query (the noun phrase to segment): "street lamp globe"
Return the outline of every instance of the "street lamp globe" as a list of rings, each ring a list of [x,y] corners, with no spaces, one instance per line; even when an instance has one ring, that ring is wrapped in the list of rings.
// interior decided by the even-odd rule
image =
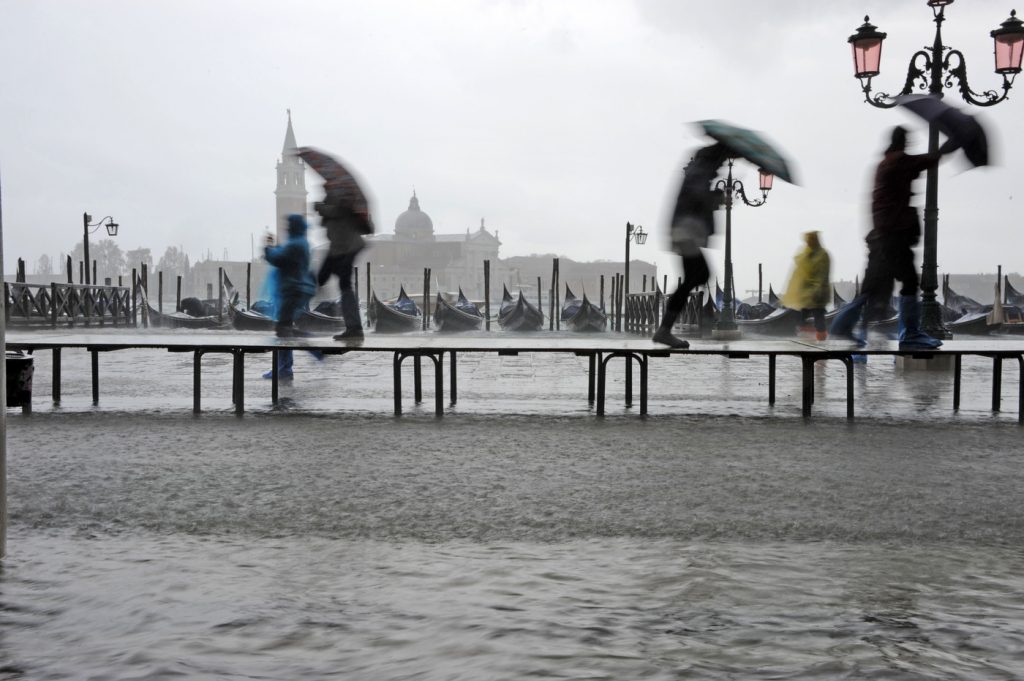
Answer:
[[[113,237],[117,236],[119,224],[114,222],[111,220],[106,223],[106,230],[109,236]]]
[[[759,189],[765,194],[772,189],[772,186],[774,177],[772,173],[763,169],[758,169],[759,177]]]
[[[643,231],[642,226],[637,226],[636,230],[634,234],[637,245],[642,245],[646,242],[648,234],[647,232]]]
[[[1009,18],[1001,24],[1001,28],[989,32],[994,41],[995,69],[996,74],[1016,74],[1021,71],[1022,59],[1022,51],[1024,51],[1024,22],[1016,18],[1016,13],[1013,9]]]
[[[887,37],[885,33],[877,31],[877,27],[869,23],[869,17],[865,15],[865,21],[848,40],[852,47],[855,71],[855,77],[859,79],[873,77],[879,74],[880,59],[883,40]]]

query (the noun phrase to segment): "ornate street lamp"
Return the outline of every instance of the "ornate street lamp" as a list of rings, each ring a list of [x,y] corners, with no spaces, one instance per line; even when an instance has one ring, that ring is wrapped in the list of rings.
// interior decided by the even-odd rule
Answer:
[[[83,213],[83,234],[85,283],[90,285],[90,276],[91,264],[89,256],[89,234],[98,230],[100,226],[105,226],[109,236],[113,237],[117,235],[119,225],[109,216],[100,219],[98,222],[90,224],[91,216],[87,213]]]
[[[626,226],[625,251],[624,294],[629,295],[629,277],[630,255],[630,244],[634,239],[638,245],[643,245],[647,239],[648,233],[643,231],[642,226],[638,225],[633,225],[627,221]]]
[[[936,28],[932,46],[915,52],[911,57],[905,82],[899,95],[909,95],[916,89],[939,97],[956,82],[958,91],[965,102],[979,106],[992,106],[1006,99],[1015,77],[1021,70],[1021,57],[1024,44],[1024,27],[1013,11],[1001,27],[989,32],[994,41],[995,72],[1003,77],[1002,94],[990,89],[980,93],[972,90],[967,79],[965,59],[961,51],[942,45],[941,32],[945,7],[955,0],[928,0],[927,4],[932,8]],[[924,249],[921,280],[922,300],[922,329],[932,337],[949,338],[951,334],[943,327],[940,307],[936,300],[937,274],[938,168],[934,165],[927,169],[924,220]],[[864,22],[848,40],[852,47],[855,77],[859,80],[867,103],[879,108],[891,108],[896,106],[895,96],[881,91],[872,96],[871,79],[880,73],[881,48],[886,35],[870,24],[867,15]],[[928,151],[933,154],[938,148],[938,128],[932,122],[929,126]]]
[[[762,206],[766,201],[768,193],[772,187],[774,176],[765,170],[759,168],[759,187],[763,197],[759,200],[748,200],[742,181],[733,178],[732,171],[734,160],[729,158],[727,179],[716,181],[714,188],[723,192],[726,219],[725,240],[725,286],[722,309],[713,332],[714,338],[734,338],[739,336],[738,326],[735,320],[733,304],[734,297],[731,252],[731,213],[734,197],[739,197],[745,205],[753,207]]]

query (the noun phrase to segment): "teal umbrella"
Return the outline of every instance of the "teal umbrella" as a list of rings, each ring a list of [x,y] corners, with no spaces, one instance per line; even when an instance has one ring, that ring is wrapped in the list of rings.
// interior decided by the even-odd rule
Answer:
[[[762,137],[760,133],[717,120],[698,121],[704,132],[730,150],[735,156],[743,158],[762,169],[785,181],[795,184],[794,175],[782,154]]]

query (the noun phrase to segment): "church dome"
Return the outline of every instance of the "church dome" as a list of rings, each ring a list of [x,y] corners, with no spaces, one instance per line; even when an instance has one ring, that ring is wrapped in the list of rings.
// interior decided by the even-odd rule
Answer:
[[[420,210],[418,199],[414,191],[408,209],[397,217],[395,224],[395,237],[419,240],[432,239],[434,234],[432,219],[424,212]]]

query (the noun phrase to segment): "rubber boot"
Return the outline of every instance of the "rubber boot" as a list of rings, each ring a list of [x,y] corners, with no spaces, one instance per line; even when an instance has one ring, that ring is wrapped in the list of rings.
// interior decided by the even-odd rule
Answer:
[[[898,337],[901,349],[933,349],[942,345],[942,341],[929,336],[920,329],[920,318],[921,308],[920,303],[916,296],[901,296],[898,320]]]
[[[852,300],[844,307],[839,312],[833,319],[831,326],[828,332],[830,336],[854,342],[860,347],[866,344],[864,337],[857,335],[854,330],[861,317],[862,310],[867,301],[866,295],[859,295]]]
[[[652,338],[653,342],[663,344],[676,349],[689,349],[689,342],[673,335],[671,331],[675,315],[666,314],[665,318],[662,322]]]

